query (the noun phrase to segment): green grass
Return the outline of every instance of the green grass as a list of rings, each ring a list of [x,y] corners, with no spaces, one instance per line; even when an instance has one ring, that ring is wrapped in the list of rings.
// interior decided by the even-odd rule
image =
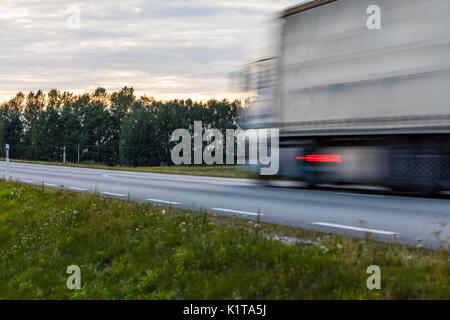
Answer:
[[[142,172],[147,172],[169,174],[179,174],[188,175],[235,178],[255,178],[256,176],[237,166],[233,165],[206,165],[202,166],[198,165],[162,166],[154,167],[137,167],[115,166],[109,166],[98,164],[82,164],[68,163],[64,164],[60,162],[32,161],[28,160],[11,160],[11,162],[52,165],[88,168],[112,170],[118,170]],[[1,162],[5,160],[4,158],[0,158]]]
[[[0,299],[433,299],[449,299],[449,254],[445,249],[431,250],[394,244],[378,243],[369,238],[363,240],[259,223],[254,221],[222,217],[105,198],[94,195],[76,193],[0,181]],[[81,269],[81,290],[66,289],[66,270],[69,265],[78,265]],[[381,290],[367,290],[367,267],[375,264],[381,267]],[[287,243],[273,239],[274,234],[302,239],[297,243]]]

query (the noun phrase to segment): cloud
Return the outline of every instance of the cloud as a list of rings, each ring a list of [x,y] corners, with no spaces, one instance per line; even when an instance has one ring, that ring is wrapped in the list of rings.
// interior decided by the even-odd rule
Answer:
[[[229,73],[245,62],[245,53],[270,43],[267,34],[270,20],[277,11],[298,1],[248,0],[244,1],[222,0],[211,1],[201,0],[137,0],[121,1],[99,0],[95,1],[27,0],[3,0],[0,20],[0,100],[6,100],[20,90],[26,92],[39,89],[47,91],[52,88],[71,90],[91,90],[98,86],[103,86],[110,90],[116,90],[126,85],[134,87],[138,93],[162,97],[200,97],[223,96],[230,91]],[[80,9],[80,29],[67,29],[67,20],[73,13],[74,6]]]

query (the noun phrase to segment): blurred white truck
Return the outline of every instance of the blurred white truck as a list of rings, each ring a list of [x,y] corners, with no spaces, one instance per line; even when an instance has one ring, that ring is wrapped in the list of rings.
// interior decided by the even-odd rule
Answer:
[[[249,63],[244,71],[246,87],[261,93],[252,107],[245,110],[240,123],[245,128],[280,128],[280,175],[305,181],[312,185],[323,183],[362,183],[384,185],[394,189],[433,192],[450,188],[450,0],[313,0],[303,2],[282,12],[279,16],[280,28],[274,56]],[[369,28],[376,18],[380,28]]]

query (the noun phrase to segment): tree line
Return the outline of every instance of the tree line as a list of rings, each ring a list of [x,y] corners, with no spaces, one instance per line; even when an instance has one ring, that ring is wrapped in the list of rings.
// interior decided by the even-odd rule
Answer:
[[[170,155],[171,147],[170,136],[175,129],[184,128],[193,131],[194,121],[202,121],[204,127],[222,130],[237,128],[237,115],[241,107],[240,101],[217,100],[213,99],[206,102],[195,102],[190,99],[184,100],[158,101],[151,97],[143,96],[136,98],[133,88],[125,87],[118,91],[109,94],[104,88],[97,88],[93,93],[75,94],[67,91],[61,92],[54,88],[46,94],[40,90],[26,95],[20,91],[15,97],[0,105],[0,144],[1,155],[4,156],[4,147],[7,142],[10,146],[10,158],[17,159],[47,161],[61,161],[64,146],[66,150],[66,162],[97,163],[111,165],[142,166],[171,165]]]

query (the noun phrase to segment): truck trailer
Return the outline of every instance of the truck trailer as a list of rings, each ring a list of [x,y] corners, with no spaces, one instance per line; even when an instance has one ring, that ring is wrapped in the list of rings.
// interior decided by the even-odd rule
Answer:
[[[280,169],[277,175],[305,181],[312,186],[325,183],[343,184],[352,183],[381,185],[396,190],[434,192],[450,189],[450,0],[308,0],[282,11],[277,18],[280,26],[273,56],[262,58],[247,65],[245,79],[247,87],[260,93],[253,106],[245,110],[241,120],[241,127],[256,129],[278,128],[280,133]]]

